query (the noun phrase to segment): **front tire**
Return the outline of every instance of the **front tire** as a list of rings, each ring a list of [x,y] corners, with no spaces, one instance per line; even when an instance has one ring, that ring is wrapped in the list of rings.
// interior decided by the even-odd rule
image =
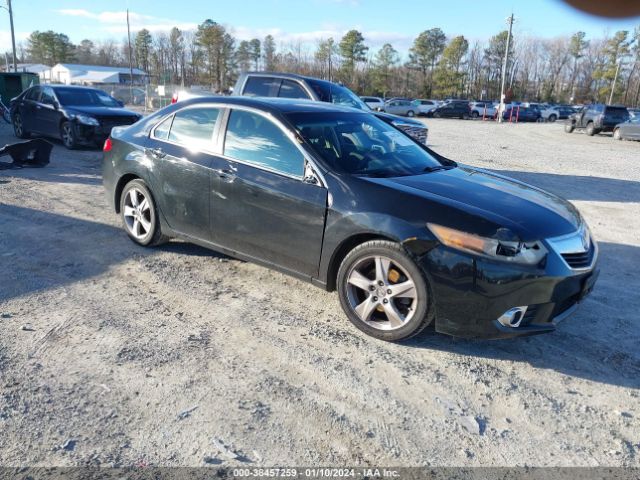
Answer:
[[[60,137],[64,146],[71,151],[77,147],[77,140],[74,127],[71,122],[66,121],[61,124],[60,129]]]
[[[475,111],[472,111],[471,115],[473,119],[477,119],[479,116],[479,112],[478,112],[474,110]]]
[[[390,241],[374,240],[362,244],[353,249],[344,259],[338,272],[337,285],[341,305],[350,321],[359,329],[371,336],[386,341],[398,341],[417,335],[431,323],[434,317],[434,308],[427,280],[423,273],[401,245]]]
[[[130,238],[136,243],[143,246],[154,246],[165,242],[169,239],[163,235],[158,217],[157,208],[151,192],[143,181],[139,179],[134,179],[125,185],[120,198],[120,213],[125,230]]]
[[[621,140],[623,139],[619,128],[616,128],[613,133],[613,139],[617,140]]]
[[[572,133],[575,129],[575,125],[572,123],[566,123],[564,127],[565,132],[568,133]]]
[[[29,138],[30,134],[24,128],[24,124],[20,113],[16,113],[13,119],[13,123],[14,133],[16,137],[22,139]]]
[[[595,128],[593,122],[589,122],[586,127],[585,131],[588,136],[594,136],[596,133]]]
[[[410,117],[414,117],[415,115],[414,111],[411,110],[407,112],[407,116]]]
[[[548,121],[552,123],[553,123],[557,120],[557,116],[555,114],[551,114],[548,118]]]

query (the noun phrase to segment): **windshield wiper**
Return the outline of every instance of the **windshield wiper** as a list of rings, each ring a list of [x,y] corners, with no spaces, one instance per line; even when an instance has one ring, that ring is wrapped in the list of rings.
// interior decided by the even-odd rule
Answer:
[[[423,173],[429,173],[442,170],[448,170],[452,168],[454,168],[450,166],[439,165],[437,166],[426,167],[423,171]]]

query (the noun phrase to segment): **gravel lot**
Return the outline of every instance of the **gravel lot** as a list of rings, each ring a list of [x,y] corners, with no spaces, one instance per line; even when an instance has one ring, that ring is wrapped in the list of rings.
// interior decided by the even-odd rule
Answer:
[[[57,143],[48,168],[0,171],[0,466],[256,465],[533,466],[640,466],[640,142],[615,142],[608,136],[566,135],[559,124],[498,125],[486,121],[428,120],[434,149],[459,161],[499,171],[555,192],[575,203],[587,219],[601,247],[601,275],[594,294],[554,334],[506,341],[462,341],[431,332],[402,344],[387,344],[367,337],[352,327],[340,310],[337,296],[271,271],[180,242],[149,250],[135,246],[120,228],[118,218],[107,209],[101,184],[99,151],[68,152]],[[0,145],[15,141],[8,126],[0,126]]]

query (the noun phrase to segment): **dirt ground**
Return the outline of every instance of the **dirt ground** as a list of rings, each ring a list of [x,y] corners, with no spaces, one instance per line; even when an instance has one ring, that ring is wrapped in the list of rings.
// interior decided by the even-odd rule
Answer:
[[[68,152],[57,143],[48,168],[0,171],[0,466],[133,465],[200,466],[262,465],[527,466],[640,466],[640,143],[615,141],[609,136],[588,137],[582,133],[565,134],[560,124],[498,125],[491,122],[429,119],[432,147],[455,160],[503,172],[566,197],[580,208],[601,245],[601,275],[593,295],[554,334],[506,341],[464,341],[431,332],[402,344],[389,344],[366,337],[352,326],[340,310],[337,296],[283,275],[178,241],[153,250],[136,246],[127,238],[116,216],[107,209],[100,178],[101,151]],[[0,145],[15,141],[8,126],[0,126]]]

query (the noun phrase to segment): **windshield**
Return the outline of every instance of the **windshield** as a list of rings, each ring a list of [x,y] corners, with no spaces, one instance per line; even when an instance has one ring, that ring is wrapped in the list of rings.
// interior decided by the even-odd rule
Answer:
[[[420,174],[443,167],[440,162],[408,136],[370,114],[333,112],[321,113],[306,113],[292,113],[287,116],[298,132],[329,165],[340,172],[358,175],[381,177],[394,177]]]
[[[307,81],[311,87],[319,97],[320,101],[342,105],[358,109],[368,111],[372,109],[369,106],[350,90],[348,88],[329,82],[308,79]]]
[[[57,88],[55,92],[61,105],[68,106],[89,106],[112,107],[118,107],[120,106],[117,101],[105,93],[99,90],[87,89],[63,88]]]

